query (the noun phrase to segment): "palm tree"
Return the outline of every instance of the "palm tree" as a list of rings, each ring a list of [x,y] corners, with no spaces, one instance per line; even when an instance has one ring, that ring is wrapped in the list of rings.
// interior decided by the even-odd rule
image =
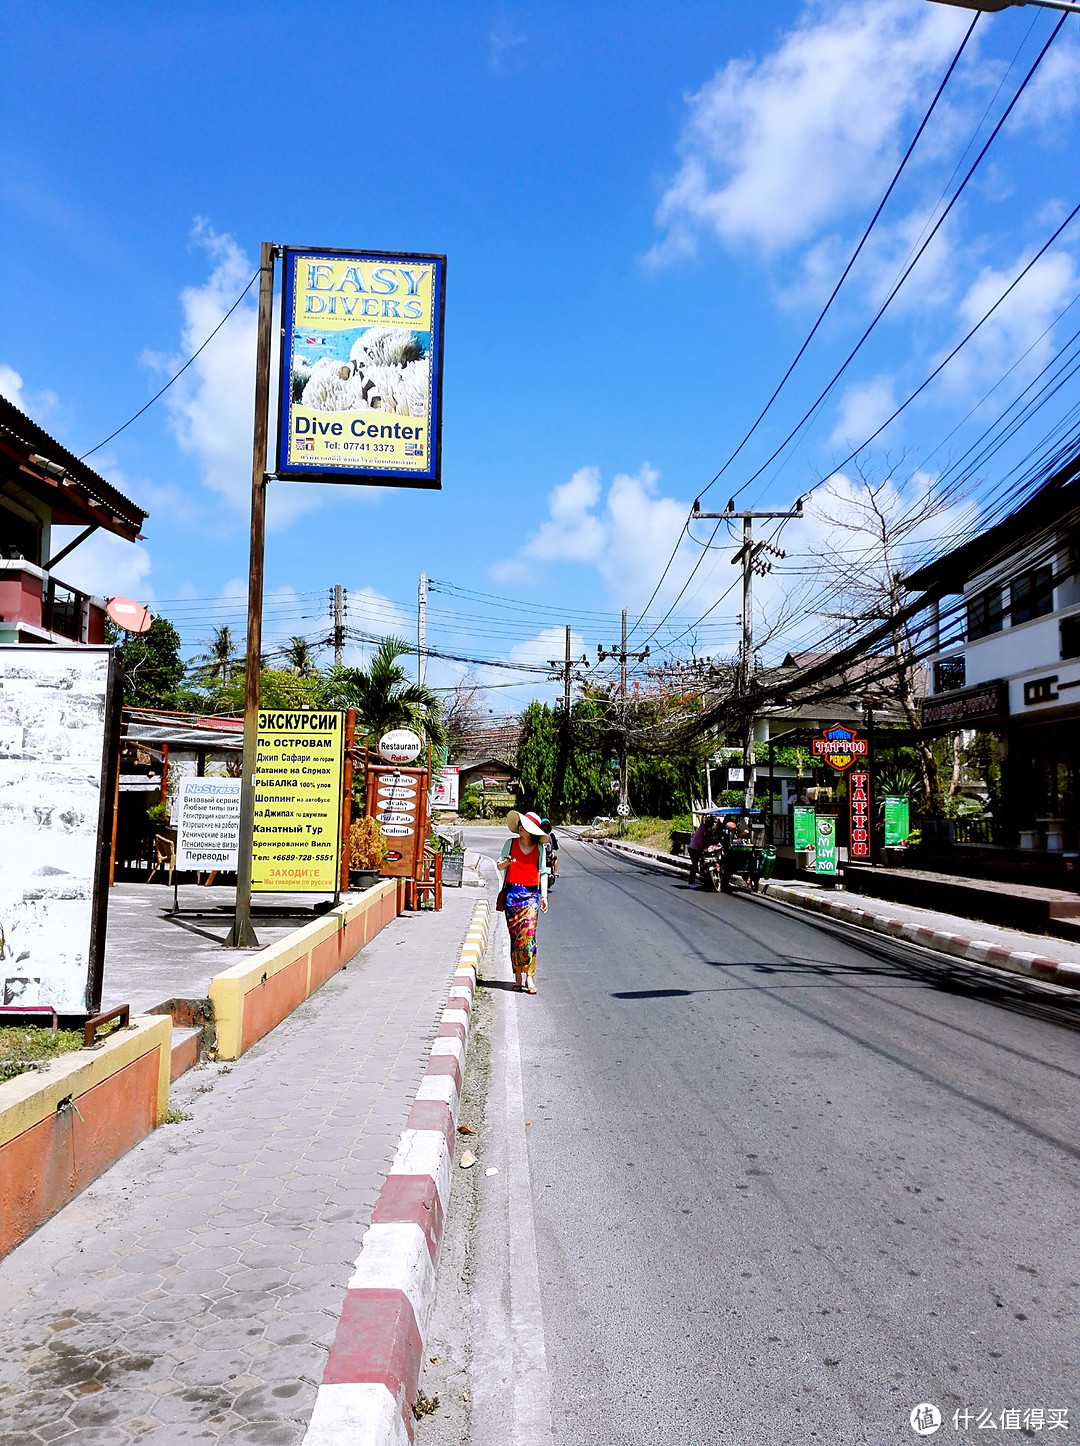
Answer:
[[[397,660],[413,651],[407,642],[397,637],[383,640],[367,664],[358,668],[334,667],[325,676],[322,703],[327,708],[355,708],[357,712],[357,738],[372,742],[393,728],[409,727],[423,733],[436,745],[444,742],[445,732],[440,716],[441,704],[438,695],[426,687],[409,681],[407,673]]]
[[[214,627],[211,637],[203,640],[206,651],[193,657],[191,661],[194,677],[203,687],[212,688],[226,685],[234,679],[240,669],[239,656],[240,645],[235,638],[228,624]]]
[[[317,676],[318,672],[310,645],[302,636],[293,635],[282,650],[286,665],[301,678],[311,678]]]

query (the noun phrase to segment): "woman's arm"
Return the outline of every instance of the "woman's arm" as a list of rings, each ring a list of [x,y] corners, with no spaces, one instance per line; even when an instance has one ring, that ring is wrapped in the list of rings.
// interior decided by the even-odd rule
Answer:
[[[503,872],[507,869],[509,865],[513,839],[512,838],[504,844],[500,857],[496,862],[496,866],[499,871]]]

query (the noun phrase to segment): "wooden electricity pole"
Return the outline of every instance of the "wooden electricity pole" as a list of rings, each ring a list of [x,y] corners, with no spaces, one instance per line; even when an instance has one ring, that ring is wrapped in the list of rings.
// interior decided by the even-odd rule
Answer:
[[[623,608],[621,619],[621,647],[605,650],[598,645],[598,656],[601,661],[611,657],[617,657],[620,665],[618,752],[619,764],[619,802],[617,811],[621,819],[629,815],[627,770],[628,760],[627,735],[627,659],[632,658],[640,662],[649,656],[650,649],[647,645],[642,652],[627,652],[627,609]]]
[[[753,521],[773,519],[790,520],[802,518],[802,498],[798,499],[794,510],[779,512],[735,511],[733,497],[723,512],[702,512],[695,500],[693,518],[730,521],[740,517],[743,524],[743,544],[732,560],[733,564],[742,563],[742,640],[739,676],[739,692],[745,698],[750,692],[755,670],[753,643],[753,576],[756,570],[763,576],[772,566],[759,560],[759,555],[766,550],[776,552],[767,541],[753,541]],[[754,805],[756,774],[754,718],[749,712],[744,722],[743,749],[744,775],[744,808],[751,809]]]
[[[248,614],[246,642],[245,698],[241,796],[235,914],[229,945],[235,948],[259,948],[251,919],[252,860],[254,817],[254,779],[256,764],[263,594],[267,461],[274,271],[279,247],[266,242],[262,243],[257,336],[250,537]]]

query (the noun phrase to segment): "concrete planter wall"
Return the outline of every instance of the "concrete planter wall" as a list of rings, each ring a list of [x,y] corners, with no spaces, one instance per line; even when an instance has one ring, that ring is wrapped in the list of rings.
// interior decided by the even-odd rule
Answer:
[[[134,1016],[129,1027],[112,1034],[101,1046],[61,1056],[41,1071],[35,1070],[0,1085],[0,1257],[10,1250],[82,1190],[160,1123],[167,1111],[170,1078],[172,1021],[167,1015]]]

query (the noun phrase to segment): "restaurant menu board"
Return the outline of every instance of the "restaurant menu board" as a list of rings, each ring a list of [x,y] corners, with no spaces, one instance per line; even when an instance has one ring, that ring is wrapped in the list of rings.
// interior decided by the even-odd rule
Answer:
[[[115,666],[110,648],[21,645],[0,648],[0,1003],[12,1009],[51,1006],[60,1016],[85,1016],[99,1005],[105,938],[108,856],[101,841],[111,836],[114,775],[109,763],[116,691]]]
[[[796,804],[794,808],[794,818],[793,829],[795,850],[813,852],[816,845],[816,812],[814,808]]]
[[[259,710],[252,860],[252,889],[259,892],[336,892],[338,885],[344,725],[345,715],[341,712]]]
[[[896,846],[906,843],[910,830],[909,800],[907,796],[888,795],[884,800],[884,814],[885,832],[884,841],[886,846]]]
[[[226,777],[185,777],[180,781],[178,802],[176,867],[180,870],[236,871],[238,861],[241,779]]]
[[[367,780],[367,813],[375,817],[387,841],[389,856],[381,871],[384,876],[415,878],[427,830],[427,774],[425,770],[375,766],[369,768]]]

